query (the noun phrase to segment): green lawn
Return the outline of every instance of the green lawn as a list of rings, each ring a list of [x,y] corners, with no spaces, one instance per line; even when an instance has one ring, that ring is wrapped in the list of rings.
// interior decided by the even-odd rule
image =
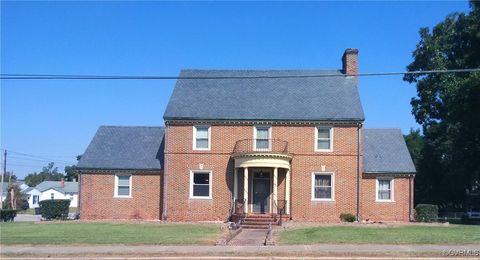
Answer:
[[[281,244],[309,244],[332,243],[366,243],[389,244],[476,244],[480,243],[480,225],[452,225],[448,226],[412,226],[380,227],[376,226],[364,227],[340,226],[301,228],[286,230],[280,233],[278,241]]]
[[[187,224],[120,224],[98,223],[80,223],[76,222],[54,223],[21,223],[9,222],[0,224],[0,244],[109,244],[207,244],[205,243],[213,244],[220,232],[220,228],[216,225],[198,224],[199,225]]]

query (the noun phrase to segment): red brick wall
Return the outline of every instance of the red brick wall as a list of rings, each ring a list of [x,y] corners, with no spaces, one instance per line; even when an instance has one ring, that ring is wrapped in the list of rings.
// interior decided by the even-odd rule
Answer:
[[[234,160],[230,157],[236,141],[253,138],[253,125],[211,125],[211,151],[196,151],[192,150],[193,134],[193,125],[170,124],[168,128],[167,149],[167,175],[162,179],[167,180],[166,192],[167,196],[166,217],[168,221],[226,221],[231,214],[232,203]],[[356,213],[357,143],[357,127],[353,125],[335,125],[333,133],[333,152],[314,152],[315,125],[274,125],[272,129],[272,138],[288,141],[289,152],[293,154],[291,165],[291,218],[295,220],[326,222],[339,222],[340,213]],[[137,174],[133,176],[132,194],[134,198],[128,199],[113,198],[114,184],[114,175],[99,173],[82,174],[81,203],[81,219],[160,219],[162,210],[161,177],[159,173],[151,174]],[[408,221],[408,191],[408,179],[403,177],[396,178],[394,182],[395,202],[375,202],[375,179],[364,176],[361,181],[361,217],[373,221]],[[312,172],[320,172],[323,164],[327,172],[334,172],[334,201],[312,201]],[[212,170],[212,199],[189,199],[190,179],[190,170]],[[285,170],[279,168],[278,189],[278,200],[285,200]],[[243,169],[239,169],[238,193],[239,199],[243,199]]]
[[[152,173],[141,173],[132,175],[132,198],[114,198],[115,178],[114,173],[81,173],[80,208],[80,215],[81,219],[136,219],[159,220],[161,215],[161,172],[156,172]]]
[[[230,214],[231,202],[233,190],[233,161],[230,157],[232,151],[237,140],[253,138],[254,125],[211,125],[211,151],[196,151],[192,150],[193,134],[193,125],[179,125],[171,124],[169,127],[168,154],[168,212],[167,219],[171,221],[212,220],[226,220]],[[292,188],[291,215],[292,219],[305,221],[338,222],[341,213],[356,213],[357,144],[357,127],[353,125],[334,125],[333,140],[333,152],[314,152],[315,126],[311,125],[272,125],[272,138],[288,141],[289,152],[293,154],[293,158],[291,162],[291,182]],[[383,203],[375,202],[375,179],[362,179],[361,215],[364,219],[390,221],[408,221],[408,182],[401,178],[395,180],[395,203]],[[190,170],[197,170],[202,168],[213,171],[212,200],[197,200],[189,199]],[[334,191],[334,201],[312,201],[311,195],[312,172],[320,172],[323,164],[328,172],[333,172],[335,180]],[[280,168],[278,183],[278,200],[285,199],[285,188],[284,171]],[[239,199],[243,199],[243,169],[240,169],[238,187]]]
[[[404,222],[409,221],[409,206],[413,205],[413,203],[409,204],[409,199],[414,197],[409,196],[409,177],[397,177],[393,179],[394,201],[392,202],[376,202],[376,176],[366,176],[369,174],[365,174],[361,182],[361,214],[364,220],[375,221],[400,221]],[[413,189],[413,182],[412,184],[412,191]]]

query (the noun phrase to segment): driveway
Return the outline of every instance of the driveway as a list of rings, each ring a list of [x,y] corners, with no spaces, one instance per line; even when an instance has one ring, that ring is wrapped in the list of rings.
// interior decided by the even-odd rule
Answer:
[[[15,222],[31,222],[40,221],[41,219],[41,215],[22,214],[21,214],[17,214],[17,215],[14,219]]]

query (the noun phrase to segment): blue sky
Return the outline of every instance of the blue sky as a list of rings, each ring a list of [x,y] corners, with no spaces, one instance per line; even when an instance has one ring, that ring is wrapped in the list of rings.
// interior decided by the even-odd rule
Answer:
[[[443,20],[447,14],[457,11],[468,11],[468,2],[220,2],[9,2],[1,2],[1,73],[59,74],[138,75],[177,75],[183,68],[256,69],[337,69],[341,67],[340,58],[345,48],[354,47],[359,49],[359,72],[403,71],[411,61],[411,54],[419,40],[418,31],[420,27],[430,27]],[[1,80],[1,148],[13,151],[7,163],[7,170],[21,177],[38,170],[49,161],[54,161],[61,171],[66,164],[75,162],[75,156],[83,153],[99,125],[163,125],[162,117],[175,82],[171,81],[79,81]],[[415,94],[415,87],[402,81],[401,76],[365,77],[359,79],[359,89],[366,116],[365,127],[400,127],[405,134],[412,128],[419,128],[411,114],[410,100]]]

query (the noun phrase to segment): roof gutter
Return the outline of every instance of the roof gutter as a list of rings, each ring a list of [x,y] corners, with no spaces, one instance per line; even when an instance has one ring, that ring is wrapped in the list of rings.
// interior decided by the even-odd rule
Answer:
[[[362,173],[369,174],[377,174],[394,175],[402,175],[415,176],[416,172],[408,172],[390,171],[365,171]]]
[[[164,118],[166,126],[171,122],[206,122],[213,123],[217,122],[222,123],[250,123],[265,122],[271,124],[308,124],[331,123],[358,124],[364,122],[365,118],[350,118],[338,119],[334,118],[314,119],[271,119],[273,118],[265,119],[234,119],[236,118],[227,119],[217,118],[219,119],[205,118],[195,118],[191,117],[175,118]]]
[[[78,170],[86,172],[97,172],[101,171],[106,172],[114,171],[116,172],[120,171],[139,172],[157,172],[163,170],[160,168],[152,168],[144,169],[136,168],[138,169],[128,168],[89,168],[84,167],[80,168],[77,168]]]

